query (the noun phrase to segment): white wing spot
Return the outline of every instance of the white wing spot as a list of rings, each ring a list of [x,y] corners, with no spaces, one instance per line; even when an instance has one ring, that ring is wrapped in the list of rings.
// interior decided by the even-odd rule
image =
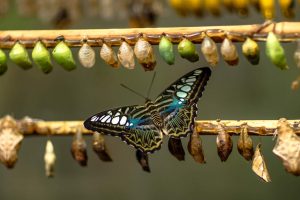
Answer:
[[[121,115],[120,114],[120,112],[118,112],[114,115],[117,116]]]
[[[90,121],[96,121],[100,118],[99,117],[95,116],[93,116]]]
[[[133,126],[133,123],[128,124],[131,126]]]
[[[126,123],[127,119],[127,117],[126,116],[122,116],[120,121],[120,125],[124,125]]]
[[[192,82],[188,82],[187,84],[191,86],[195,83]]]
[[[179,89],[184,85],[177,85],[177,89]]]
[[[106,123],[110,123],[111,121],[111,117],[109,117],[107,121],[106,122]]]
[[[197,75],[201,74],[201,70],[197,70],[193,73]]]
[[[111,116],[107,115],[102,119],[101,118],[101,122],[105,122],[108,118],[111,118],[109,117]]]
[[[186,101],[182,98],[178,99],[182,102]]]
[[[102,115],[99,120],[102,120],[105,116],[106,115]]]
[[[189,86],[184,86],[180,89],[185,92],[189,92],[191,89],[191,87]]]
[[[107,114],[112,115],[112,111],[108,111]]]
[[[187,93],[183,92],[177,92],[176,95],[181,98],[183,98],[187,96]]]
[[[190,78],[185,81],[187,82],[195,82],[196,80],[196,78]]]
[[[119,119],[121,118],[118,117],[116,117],[112,119],[111,123],[114,124],[118,124],[119,123]]]
[[[129,123],[127,121],[126,126],[129,126]]]

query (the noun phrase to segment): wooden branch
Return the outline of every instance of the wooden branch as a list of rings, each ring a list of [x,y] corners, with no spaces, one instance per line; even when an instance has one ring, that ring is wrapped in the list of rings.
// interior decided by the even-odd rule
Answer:
[[[56,135],[60,136],[69,135],[73,135],[79,130],[84,134],[89,135],[94,133],[83,127],[83,121],[38,121],[28,118],[19,121],[20,127],[20,131],[23,135],[27,136],[32,135]],[[277,128],[277,124],[278,120],[245,120],[241,121],[237,120],[223,120],[219,122],[224,123],[224,127],[227,132],[232,135],[240,135],[241,126],[246,123],[248,126],[248,130],[250,135],[263,136],[272,136]],[[201,135],[218,135],[217,127],[219,120],[198,120],[195,125],[197,132]],[[296,133],[296,134],[300,135],[300,128],[299,126],[300,120],[287,120],[291,125]]]
[[[265,41],[268,32],[273,31],[280,36],[280,41],[292,41],[300,37],[300,22],[285,22],[273,23],[271,22],[263,24],[245,25],[223,26],[184,27],[160,28],[141,28],[119,29],[89,29],[67,30],[14,30],[0,31],[0,48],[11,48],[17,40],[19,41],[28,48],[33,48],[36,42],[39,40],[43,41],[47,47],[54,47],[57,43],[56,41],[58,37],[62,37],[70,47],[77,47],[82,45],[82,40],[87,39],[88,44],[92,46],[102,46],[103,41],[109,43],[113,46],[119,46],[124,39],[131,45],[134,45],[137,40],[142,34],[151,44],[155,45],[159,43],[161,35],[164,34],[168,36],[173,43],[179,43],[184,36],[195,43],[200,43],[205,35],[205,34],[211,37],[217,42],[221,42],[226,36],[236,42],[243,42],[248,35],[259,41]]]

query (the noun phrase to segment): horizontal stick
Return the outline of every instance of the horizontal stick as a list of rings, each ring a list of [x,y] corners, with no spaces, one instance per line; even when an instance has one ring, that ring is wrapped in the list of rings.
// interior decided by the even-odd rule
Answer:
[[[21,120],[20,122],[21,126],[20,130],[25,136],[30,135],[70,135],[75,134],[79,130],[84,134],[89,135],[94,133],[83,127],[83,121],[40,121],[30,120]],[[224,124],[225,130],[230,134],[235,135],[239,135],[242,125],[247,124],[248,126],[248,131],[250,135],[265,136],[272,136],[277,128],[277,124],[278,120],[221,120],[220,122]],[[217,127],[219,120],[199,120],[195,122],[196,131],[201,135],[218,135]],[[287,120],[295,130],[296,134],[300,135],[300,128],[299,126],[300,120]]]
[[[44,42],[47,47],[55,47],[58,38],[64,38],[67,43],[70,47],[77,47],[82,45],[82,40],[86,39],[89,45],[94,46],[102,46],[103,42],[107,42],[113,46],[119,46],[124,39],[131,45],[134,45],[139,37],[143,35],[150,43],[154,45],[158,44],[162,35],[163,34],[167,35],[173,43],[178,43],[185,37],[196,43],[200,43],[206,34],[217,42],[221,42],[226,36],[236,42],[243,42],[248,35],[259,41],[265,41],[268,32],[273,31],[280,36],[280,41],[292,41],[299,37],[300,31],[300,22],[285,22],[273,23],[269,22],[264,24],[244,25],[222,26],[183,27],[150,28],[111,29],[88,29],[66,30],[14,30],[0,31],[0,48],[12,48],[15,42],[19,41],[28,48],[32,48],[37,41],[40,40]]]

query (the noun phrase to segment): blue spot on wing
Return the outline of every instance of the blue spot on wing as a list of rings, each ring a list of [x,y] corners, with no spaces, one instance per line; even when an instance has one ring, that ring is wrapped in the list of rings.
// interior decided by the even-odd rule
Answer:
[[[184,107],[185,103],[185,101],[181,101],[175,98],[173,98],[173,100],[171,104],[162,112],[162,114],[166,113],[170,113],[180,109],[180,108]]]

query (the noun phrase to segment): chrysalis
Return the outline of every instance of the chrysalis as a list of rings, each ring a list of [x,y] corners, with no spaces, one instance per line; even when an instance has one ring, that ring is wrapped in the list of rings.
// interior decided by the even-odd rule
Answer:
[[[60,41],[53,50],[52,53],[54,60],[66,70],[69,71],[76,69],[76,65],[73,57],[71,49],[70,49],[64,41]]]
[[[266,164],[263,156],[261,152],[261,144],[258,144],[255,151],[252,164],[252,169],[260,178],[266,182],[271,182],[271,180]]]
[[[7,168],[13,168],[18,158],[18,152],[24,137],[19,131],[18,128],[16,121],[11,117],[9,116],[5,116],[7,117],[2,118],[0,122],[0,162],[4,164]]]
[[[219,57],[217,48],[216,44],[210,37],[206,36],[205,36],[202,42],[201,46],[201,50],[203,54],[206,61],[213,67],[217,65],[219,61]]]
[[[154,52],[152,47],[150,43],[143,38],[139,38],[134,47],[134,51],[136,58],[137,56],[138,61],[143,67],[145,71],[151,71],[155,69],[156,63]]]
[[[291,89],[295,91],[295,90],[299,89],[300,84],[299,83],[299,78],[295,80],[291,83]]]
[[[294,131],[290,126],[287,120],[285,119],[280,119],[278,122],[278,126],[277,130],[278,136],[276,143],[273,149],[273,153],[279,157],[282,161],[286,171],[294,175],[299,176],[300,174],[300,137],[296,135]]]
[[[235,9],[240,16],[248,16],[248,12],[249,12],[248,8],[249,0],[233,0],[233,4],[235,8]]]
[[[180,161],[183,161],[185,158],[185,153],[183,148],[182,143],[180,138],[176,138],[170,137],[168,143],[168,148],[170,153],[174,156]]]
[[[96,153],[100,160],[105,161],[112,161],[112,159],[108,152],[108,150],[105,143],[104,138],[99,132],[95,132],[93,135],[93,139],[92,146],[94,152]]]
[[[203,164],[206,163],[203,152],[202,145],[202,141],[199,134],[197,132],[195,128],[192,134],[190,134],[190,139],[188,143],[188,150],[190,154],[196,162]]]
[[[0,51],[0,76],[4,74],[7,70],[8,69],[7,64],[7,58],[5,53],[1,48]]]
[[[295,52],[294,53],[294,59],[298,68],[300,68],[300,40],[297,40],[297,48]]]
[[[222,162],[226,161],[231,153],[232,151],[233,145],[231,137],[225,130],[222,124],[219,123],[218,126],[218,133],[216,141],[218,154]]]
[[[273,4],[275,4],[274,0],[259,0],[259,6],[262,13],[265,19],[269,19],[270,20],[274,18],[275,9],[275,5]]]
[[[90,68],[94,66],[95,62],[95,52],[93,48],[91,46],[86,43],[84,43],[80,49],[78,53],[78,57],[80,62],[82,66],[86,68]]]
[[[106,63],[111,66],[115,68],[119,68],[120,64],[120,62],[119,62],[115,53],[111,47],[112,46],[106,45],[108,44],[103,43],[103,45],[100,51],[100,56],[105,62]]]
[[[190,61],[191,62],[195,62],[199,60],[199,56],[196,50],[196,46],[190,41],[188,39],[184,38],[178,45],[178,51],[181,57]]]
[[[284,16],[285,17],[290,19],[295,17],[295,0],[279,0],[279,4],[281,11]]]
[[[71,153],[74,159],[82,166],[87,166],[87,163],[88,159],[86,146],[87,146],[85,141],[82,135],[81,131],[78,131],[74,136],[71,148]]]
[[[248,130],[247,125],[242,125],[241,131],[237,144],[238,151],[247,161],[252,160],[253,154],[254,156],[253,144],[252,140],[248,134]]]
[[[238,54],[235,46],[230,39],[226,38],[225,38],[222,43],[221,46],[221,53],[223,57],[224,61],[226,61],[228,65],[234,66],[238,64],[239,60]]]
[[[221,4],[220,0],[205,0],[204,4],[205,4],[206,9],[213,15],[216,16],[220,16],[220,10]]]
[[[175,9],[178,14],[182,16],[186,16],[188,13],[187,5],[186,4],[185,0],[169,0],[169,3],[173,9]]]
[[[252,65],[257,65],[259,62],[260,56],[260,52],[258,44],[253,40],[251,38],[247,37],[246,41],[243,43],[242,47],[242,51],[244,55],[247,59]]]
[[[41,41],[38,41],[35,45],[35,46],[32,52],[32,57],[33,61],[37,64],[38,68],[42,70],[46,74],[51,72],[53,68],[52,65],[49,51],[47,49]]]
[[[45,151],[44,157],[45,167],[46,176],[49,177],[53,177],[54,175],[54,169],[56,158],[55,152],[54,151],[54,147],[51,141],[49,140],[47,140]]]
[[[136,158],[139,163],[144,171],[149,172],[150,172],[150,168],[148,160],[148,154],[146,153],[141,152],[143,151],[137,150],[136,151]]]
[[[167,64],[172,65],[173,65],[175,61],[175,57],[173,49],[173,45],[171,41],[165,36],[162,36],[162,37],[159,44],[159,53],[160,55]]]
[[[25,48],[21,43],[17,42],[10,51],[9,56],[12,61],[13,62],[22,68],[22,69],[27,70],[31,68],[32,68],[32,63],[27,52]]]
[[[123,41],[118,51],[118,58],[120,62],[125,68],[130,69],[134,69],[135,67],[134,52],[133,50],[127,42]]]
[[[288,69],[287,62],[286,64],[286,59],[284,50],[279,41],[277,37],[273,32],[269,32],[266,42],[266,54],[269,58],[273,64],[282,70],[284,70]]]
[[[187,2],[187,3],[189,7],[190,12],[192,12],[197,16],[203,16],[204,4],[203,0],[191,0]]]

